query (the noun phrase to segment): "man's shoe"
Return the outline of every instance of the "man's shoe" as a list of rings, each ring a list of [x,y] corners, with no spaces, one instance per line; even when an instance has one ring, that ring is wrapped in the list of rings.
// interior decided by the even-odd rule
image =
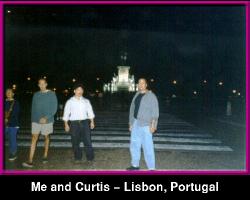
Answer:
[[[94,165],[94,159],[90,159],[92,160],[87,160],[87,165]]]
[[[33,168],[33,166],[34,166],[32,162],[23,162],[22,165],[23,167],[28,168]]]
[[[139,170],[141,168],[137,167],[131,166],[126,169],[127,170],[131,170],[129,171],[134,170]]]
[[[43,165],[44,164],[48,163],[48,158],[45,158],[45,156],[42,160]]]
[[[15,161],[17,159],[17,155],[15,154],[11,154],[9,157],[9,161]]]
[[[81,164],[82,162],[82,160],[74,160],[74,164]]]

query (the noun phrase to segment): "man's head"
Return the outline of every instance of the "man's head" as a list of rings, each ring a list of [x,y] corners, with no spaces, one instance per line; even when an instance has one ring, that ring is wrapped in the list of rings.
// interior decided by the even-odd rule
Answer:
[[[75,96],[79,97],[83,96],[84,90],[84,88],[82,84],[79,83],[75,85],[74,88],[74,92]]]
[[[144,78],[140,78],[138,81],[138,90],[141,91],[145,91],[147,88],[147,80]]]
[[[14,97],[14,93],[13,89],[9,88],[7,88],[6,91],[6,96],[8,99],[12,99]]]
[[[47,80],[43,78],[40,78],[38,81],[38,87],[39,87],[41,91],[45,91],[47,88],[47,84],[48,86],[47,81]]]

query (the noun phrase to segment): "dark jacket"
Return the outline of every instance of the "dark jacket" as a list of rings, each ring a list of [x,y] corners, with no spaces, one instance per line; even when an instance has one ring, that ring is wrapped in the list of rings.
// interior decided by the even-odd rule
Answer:
[[[12,111],[10,115],[8,124],[6,125],[9,127],[18,127],[19,125],[19,120],[20,106],[19,102],[16,100],[14,100],[14,103]],[[11,101],[5,100],[5,112],[8,112],[13,101]]]

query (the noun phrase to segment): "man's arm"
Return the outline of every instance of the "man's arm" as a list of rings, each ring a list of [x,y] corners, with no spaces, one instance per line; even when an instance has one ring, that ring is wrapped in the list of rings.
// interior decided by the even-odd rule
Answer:
[[[137,95],[136,93],[135,96],[134,96],[130,105],[129,116],[129,127],[130,131],[131,131],[134,119],[134,110],[135,108],[134,101]]]
[[[156,131],[157,129],[159,114],[159,106],[157,98],[154,94],[152,98],[152,113],[151,128],[152,132]]]
[[[71,102],[67,101],[64,109],[63,119],[64,123],[64,127],[66,132],[69,132],[70,128],[68,124],[68,122],[70,114],[70,103]]]
[[[36,110],[35,112],[36,108],[36,93],[35,93],[32,98],[31,112],[31,121],[34,120],[35,114]]]
[[[50,104],[48,106],[48,111],[46,115],[44,117],[47,119],[51,118],[56,114],[58,107],[58,103],[56,93],[55,95],[54,91],[50,98]]]
[[[88,117],[90,120],[90,128],[93,129],[95,128],[95,125],[94,120],[95,114],[94,114],[92,106],[89,100],[88,99],[88,104],[87,111]]]

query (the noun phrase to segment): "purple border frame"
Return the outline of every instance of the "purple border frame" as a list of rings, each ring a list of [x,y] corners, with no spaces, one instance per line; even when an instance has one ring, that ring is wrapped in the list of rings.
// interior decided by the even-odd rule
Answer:
[[[245,170],[177,170],[168,170],[146,171],[138,171],[134,172],[118,170],[111,170],[107,171],[101,170],[37,170],[4,170],[3,142],[0,138],[0,175],[249,175],[250,171],[249,170],[249,28],[250,2],[246,1],[34,1],[36,2],[28,1],[18,1],[14,2],[8,1],[2,2],[1,0],[0,5],[0,46],[0,85],[1,89],[3,88],[4,56],[4,37],[3,33],[4,29],[4,5],[66,5],[64,4],[73,5],[140,5],[244,5],[246,9],[246,163]],[[3,130],[3,112],[1,112],[0,117],[0,130]],[[1,90],[0,95],[0,107],[3,108],[3,93]]]

